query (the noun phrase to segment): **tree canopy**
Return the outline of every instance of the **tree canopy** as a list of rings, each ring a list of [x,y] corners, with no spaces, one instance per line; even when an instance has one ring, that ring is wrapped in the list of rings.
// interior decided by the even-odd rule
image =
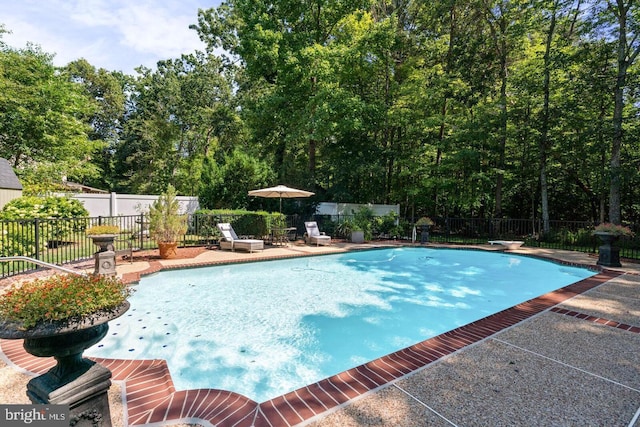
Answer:
[[[49,56],[33,48],[19,51],[3,46],[0,73],[0,155],[8,157],[17,168],[82,159],[68,175],[108,190],[123,192],[159,192],[171,184],[182,194],[199,195],[206,207],[247,208],[254,202],[246,196],[246,190],[281,183],[314,191],[320,201],[400,204],[406,215],[542,218],[546,224],[549,219],[640,222],[638,120],[638,6],[635,0],[609,0],[597,3],[568,0],[442,0],[431,2],[408,0],[274,0],[227,0],[217,7],[201,11],[192,27],[207,44],[207,52],[191,52],[159,62],[156,71],[140,67],[135,77],[97,69],[80,59],[56,71]]]

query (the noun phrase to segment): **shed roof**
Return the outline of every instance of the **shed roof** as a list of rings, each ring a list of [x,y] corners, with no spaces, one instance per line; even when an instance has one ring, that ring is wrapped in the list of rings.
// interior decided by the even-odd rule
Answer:
[[[6,159],[0,158],[0,189],[6,189],[21,190],[24,189],[10,164]]]

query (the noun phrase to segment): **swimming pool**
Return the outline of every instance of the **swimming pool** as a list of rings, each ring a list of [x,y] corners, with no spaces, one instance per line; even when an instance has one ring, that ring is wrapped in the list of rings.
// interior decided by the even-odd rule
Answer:
[[[143,278],[131,299],[131,310],[124,316],[110,323],[110,334],[98,345],[86,351],[86,355],[113,358],[166,358],[177,389],[214,388],[234,391],[260,402],[442,333],[592,275],[592,271],[504,253],[420,248],[397,248],[333,255],[170,271]]]

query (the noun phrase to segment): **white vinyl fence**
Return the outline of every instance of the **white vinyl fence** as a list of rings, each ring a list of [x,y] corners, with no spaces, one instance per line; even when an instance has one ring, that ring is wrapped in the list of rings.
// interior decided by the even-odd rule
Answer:
[[[141,195],[119,194],[114,192],[105,194],[84,193],[72,194],[71,197],[80,201],[89,212],[89,217],[108,216],[124,216],[140,214],[148,211],[151,204],[160,197],[157,195]],[[199,207],[198,198],[193,196],[178,196],[175,198],[179,201],[181,208],[181,213],[193,214]]]

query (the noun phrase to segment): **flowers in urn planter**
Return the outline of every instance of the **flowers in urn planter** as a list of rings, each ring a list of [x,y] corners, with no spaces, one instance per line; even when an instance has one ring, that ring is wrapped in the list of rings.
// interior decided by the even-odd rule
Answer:
[[[0,296],[0,320],[18,323],[21,328],[28,329],[42,322],[50,322],[62,320],[75,321],[99,312],[107,312],[115,309],[122,305],[132,292],[131,288],[116,277],[68,275],[54,275],[49,277],[11,286],[7,291]]]
[[[120,228],[115,225],[96,225],[87,229],[85,232],[88,236],[97,235],[113,234],[117,234],[120,232]]]
[[[594,228],[594,233],[608,233],[613,234],[617,236],[633,236],[633,232],[631,231],[629,227],[624,226],[611,223],[602,223]]]

